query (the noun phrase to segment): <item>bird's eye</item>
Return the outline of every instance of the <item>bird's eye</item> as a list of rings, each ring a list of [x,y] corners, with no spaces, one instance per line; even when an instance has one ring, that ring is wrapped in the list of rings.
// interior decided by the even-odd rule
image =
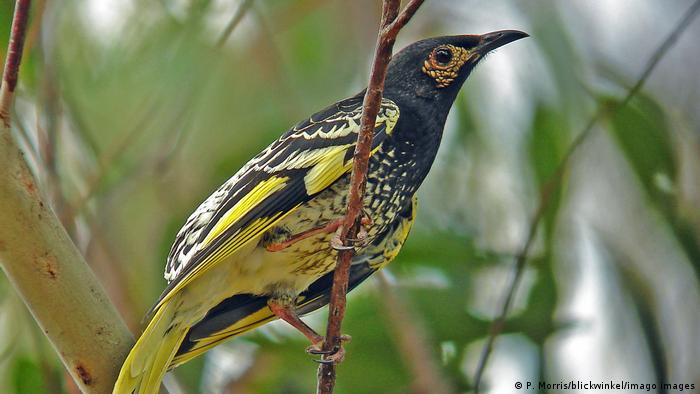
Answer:
[[[441,48],[436,50],[435,55],[435,59],[438,64],[443,65],[447,65],[451,61],[453,56],[451,51],[449,49],[445,48]]]
[[[464,48],[455,46],[448,44],[444,44],[436,47],[430,52],[427,59],[425,59],[421,68],[423,73],[427,75],[435,81],[438,88],[446,87],[459,76],[461,68],[469,59],[470,55],[469,51]]]

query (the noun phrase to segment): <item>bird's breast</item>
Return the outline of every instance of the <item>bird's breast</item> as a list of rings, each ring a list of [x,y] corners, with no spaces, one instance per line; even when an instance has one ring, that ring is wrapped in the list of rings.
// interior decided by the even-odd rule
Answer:
[[[408,205],[417,187],[411,183],[414,170],[412,162],[394,149],[386,150],[380,149],[370,158],[366,192],[364,196],[364,212],[373,222],[366,229],[369,242],[382,233],[397,219],[400,211]],[[350,174],[346,174],[326,189],[296,209],[273,228],[264,235],[259,248],[264,249],[266,245],[287,241],[296,235],[325,226],[333,221],[343,217],[345,213],[349,188]],[[269,252],[277,255],[276,259],[285,261],[285,270],[296,287],[312,281],[329,272],[335,267],[337,253],[330,245],[334,232],[326,232],[295,242],[281,251]],[[360,248],[358,254],[362,254],[364,249]]]

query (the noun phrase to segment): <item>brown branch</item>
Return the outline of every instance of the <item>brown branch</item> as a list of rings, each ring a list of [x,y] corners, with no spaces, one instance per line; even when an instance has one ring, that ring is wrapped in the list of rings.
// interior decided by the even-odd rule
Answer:
[[[531,220],[526,240],[521,249],[515,258],[512,277],[498,315],[491,325],[490,332],[481,354],[474,377],[474,394],[479,393],[482,378],[496,338],[502,331],[515,293],[522,277],[529,253],[535,239],[539,225],[551,203],[551,195],[560,185],[572,156],[590,135],[597,123],[627,105],[633,97],[637,95],[659,62],[676,42],[679,37],[691,23],[700,9],[700,0],[697,0],[686,12],[674,29],[653,53],[648,62],[642,74],[620,102],[616,104],[605,103],[600,105],[585,126],[572,143],[559,164],[555,172],[542,187],[538,206]]]
[[[100,285],[55,215],[44,203],[22,153],[12,135],[10,115],[17,81],[31,0],[16,0],[8,51],[0,92],[0,194],[0,263],[8,278],[56,350],[65,366],[84,393],[110,392],[122,361],[134,341]]]
[[[10,129],[10,112],[18,79],[19,66],[21,61],[31,1],[29,0],[17,0],[14,13],[5,66],[3,74],[2,85],[0,92],[0,118],[5,128]]]
[[[348,240],[356,237],[360,224],[363,197],[366,185],[367,170],[375,124],[381,101],[387,69],[398,32],[413,16],[424,0],[411,0],[401,15],[399,15],[400,0],[384,0],[381,23],[367,90],[364,97],[360,129],[355,150],[346,213],[340,238],[345,246]],[[322,349],[327,352],[340,347],[341,324],[345,313],[350,264],[354,250],[340,250],[335,270],[329,305],[329,315],[325,340]],[[332,362],[319,365],[317,393],[328,394],[332,393],[335,383],[336,367]]]

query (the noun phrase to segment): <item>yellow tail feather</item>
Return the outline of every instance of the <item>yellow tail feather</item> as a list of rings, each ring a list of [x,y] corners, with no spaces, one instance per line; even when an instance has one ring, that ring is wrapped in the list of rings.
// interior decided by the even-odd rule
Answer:
[[[179,346],[186,334],[187,328],[173,321],[176,299],[162,306],[154,315],[152,319],[130,352],[123,364],[112,394],[153,394],[158,392],[162,380]]]

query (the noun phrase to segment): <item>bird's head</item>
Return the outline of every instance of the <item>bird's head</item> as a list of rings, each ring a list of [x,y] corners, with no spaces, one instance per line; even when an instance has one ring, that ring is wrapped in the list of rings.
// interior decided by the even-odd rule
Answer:
[[[388,69],[385,86],[385,96],[396,100],[407,99],[412,101],[417,98],[440,103],[442,108],[446,104],[448,110],[462,85],[475,66],[490,52],[504,45],[528,36],[525,32],[513,30],[503,30],[480,35],[467,35],[445,36],[426,39],[419,41],[408,46],[393,56]]]

